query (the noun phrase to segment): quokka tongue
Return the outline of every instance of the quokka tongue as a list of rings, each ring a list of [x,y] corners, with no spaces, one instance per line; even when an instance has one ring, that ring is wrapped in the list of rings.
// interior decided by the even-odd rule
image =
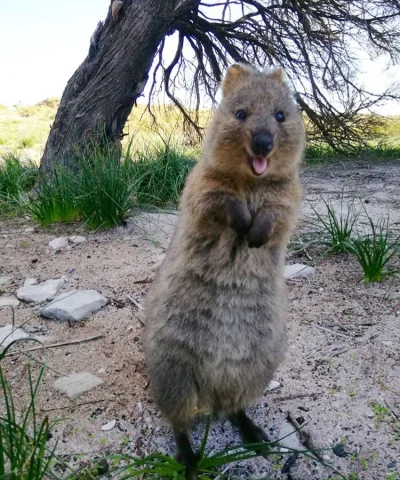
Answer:
[[[264,157],[256,156],[252,158],[252,162],[253,168],[256,173],[256,174],[260,175],[264,173],[267,167],[267,159]]]

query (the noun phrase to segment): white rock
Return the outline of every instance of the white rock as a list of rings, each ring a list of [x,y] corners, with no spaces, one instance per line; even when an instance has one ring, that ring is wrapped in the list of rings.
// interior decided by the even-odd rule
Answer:
[[[20,303],[18,299],[12,296],[10,297],[0,297],[0,311],[1,309],[1,308],[6,306],[17,307]]]
[[[102,374],[104,374],[106,372],[105,368],[100,368],[97,373]]]
[[[283,447],[287,447],[285,448],[281,448],[281,452],[288,452],[287,448],[293,449],[299,450],[303,450],[304,446],[301,443],[295,428],[288,421],[284,420],[279,430],[278,437],[279,444]]]
[[[68,245],[68,238],[66,237],[61,237],[54,239],[49,242],[49,247],[54,249],[58,249],[67,247]]]
[[[29,227],[24,230],[26,234],[27,233],[33,233],[35,232],[35,228],[31,227]]]
[[[302,264],[292,264],[294,265],[289,265],[285,266],[284,273],[284,277],[290,279],[288,278],[293,278],[306,277],[314,273],[315,269],[306,265]]]
[[[103,307],[107,302],[107,298],[94,290],[74,290],[58,296],[49,304],[40,310],[40,314],[45,317],[50,318],[57,319],[61,321],[78,321],[88,317],[93,313]]]
[[[24,286],[28,286],[37,285],[38,283],[37,279],[33,278],[29,278],[24,281]]]
[[[80,372],[80,373],[69,375],[70,376],[61,377],[54,382],[54,388],[58,391],[65,394],[72,400],[77,399],[81,395],[104,383],[103,380],[87,372]]]
[[[82,236],[71,236],[67,238],[69,241],[75,244],[80,244],[86,242],[86,238]]]
[[[267,387],[267,391],[271,391],[276,389],[280,387],[282,385],[277,381],[271,380],[268,385]]]
[[[59,289],[65,284],[66,278],[67,277],[63,277],[59,279],[51,279],[36,285],[25,286],[18,289],[16,293],[17,297],[21,300],[28,302],[39,303],[52,299],[56,294]]]
[[[102,424],[101,430],[104,431],[108,431],[115,427],[116,424],[116,420],[114,419],[103,425]]]
[[[7,325],[5,326],[0,328],[0,345],[1,347],[5,347],[9,345],[11,343],[16,340],[28,338],[30,336],[22,330],[18,328],[17,329],[12,325]]]
[[[12,275],[2,275],[4,276],[0,276],[0,285],[4,285],[8,283],[8,282],[12,280]]]

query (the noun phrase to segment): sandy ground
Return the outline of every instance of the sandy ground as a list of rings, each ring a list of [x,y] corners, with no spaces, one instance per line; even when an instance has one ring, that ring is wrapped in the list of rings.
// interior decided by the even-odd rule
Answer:
[[[76,288],[94,288],[109,298],[109,304],[88,320],[71,325],[44,319],[38,315],[38,307],[24,304],[15,309],[17,326],[26,322],[25,328],[50,344],[103,335],[95,340],[49,349],[45,353],[33,352],[37,359],[46,360],[49,366],[38,403],[41,413],[54,418],[62,416],[68,417],[55,427],[53,440],[59,439],[59,451],[67,461],[79,466],[87,458],[99,457],[110,452],[121,452],[141,456],[156,450],[173,453],[173,442],[168,425],[164,422],[152,401],[146,376],[141,342],[142,324],[137,315],[137,309],[127,295],[144,304],[146,291],[154,275],[154,270],[169,241],[177,215],[152,215],[133,218],[127,225],[109,232],[88,234],[86,243],[56,253],[49,250],[48,242],[57,236],[78,233],[75,225],[41,228],[30,234],[24,232],[32,223],[25,219],[1,223],[0,228],[0,275],[13,274],[13,282],[0,287],[5,295],[13,294],[26,278],[34,277],[40,281],[64,275],[69,278],[63,292]],[[302,262],[317,265],[313,276],[288,281],[290,305],[289,320],[289,350],[276,376],[281,386],[260,398],[256,405],[249,407],[249,414],[276,439],[287,415],[305,425],[303,440],[306,445],[326,449],[321,456],[344,474],[357,473],[361,479],[395,479],[400,467],[400,280],[391,278],[378,285],[364,285],[361,270],[350,256],[323,256],[318,235],[303,236],[306,249],[288,256],[288,263]],[[305,192],[301,221],[295,238],[316,229],[308,223],[314,216],[309,201],[322,211],[321,195],[339,207],[341,196],[347,201],[355,197],[357,209],[365,208],[375,218],[389,213],[393,231],[400,232],[400,163],[339,164],[304,168],[303,177]],[[226,472],[232,478],[327,479],[336,476],[317,462],[298,459],[288,474],[280,472],[288,456],[278,455],[234,466]],[[54,391],[53,384],[59,376],[87,370],[103,379],[105,383],[74,401]],[[21,400],[27,397],[26,357],[20,355],[6,359],[5,364],[9,380]],[[213,421],[209,444],[219,450],[241,440],[229,422]],[[205,426],[200,422],[194,429],[194,443],[199,446]],[[0,327],[11,322],[11,311],[3,308],[0,312]],[[101,426],[114,418],[117,422],[112,431],[102,432]],[[331,449],[339,444],[344,446],[335,452],[349,454],[345,459],[337,455]],[[360,217],[360,229],[366,220]],[[298,242],[291,249],[298,250]]]

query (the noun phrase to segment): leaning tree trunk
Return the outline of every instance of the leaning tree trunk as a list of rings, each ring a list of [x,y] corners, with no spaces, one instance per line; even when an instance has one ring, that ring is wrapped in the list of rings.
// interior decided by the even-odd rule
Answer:
[[[99,23],[91,39],[88,56],[70,79],[64,91],[56,117],[51,129],[41,161],[41,171],[50,172],[55,162],[62,162],[69,168],[73,168],[73,160],[76,149],[100,131],[105,136],[106,140],[114,143],[121,138],[124,125],[135,101],[143,92],[157,47],[164,36],[170,32],[175,19],[193,6],[193,1],[183,0],[113,0],[105,21]]]

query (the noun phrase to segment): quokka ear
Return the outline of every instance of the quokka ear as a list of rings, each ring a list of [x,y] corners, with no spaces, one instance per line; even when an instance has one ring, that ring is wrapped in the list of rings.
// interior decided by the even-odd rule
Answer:
[[[240,64],[233,64],[227,71],[225,77],[222,83],[222,90],[224,97],[230,93],[254,73],[254,69],[250,65]]]
[[[280,83],[284,83],[286,80],[286,76],[284,71],[282,68],[278,67],[279,68],[275,68],[271,71],[266,73],[268,77],[275,80]]]

